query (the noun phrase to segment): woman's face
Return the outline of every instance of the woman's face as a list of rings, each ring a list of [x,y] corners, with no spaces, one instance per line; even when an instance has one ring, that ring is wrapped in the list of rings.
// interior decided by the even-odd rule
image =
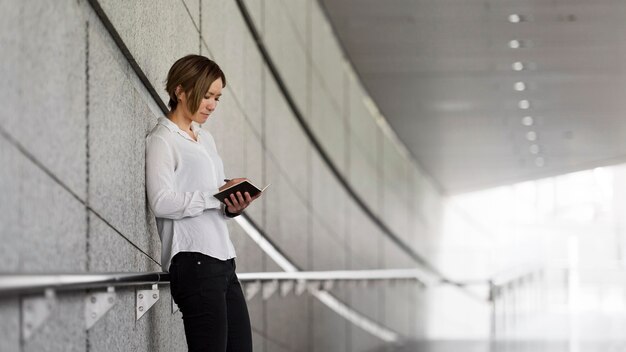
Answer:
[[[216,109],[219,99],[222,94],[222,82],[221,77],[212,82],[207,92],[201,101],[197,111],[193,114],[190,113],[187,108],[187,101],[181,101],[181,105],[187,111],[190,116],[191,120],[199,124],[204,124],[208,119],[211,113]]]
[[[219,100],[222,94],[222,81],[220,77],[211,83],[208,91],[205,95],[201,101],[197,112],[193,115],[192,120],[200,124],[205,123],[208,119],[210,115],[216,108]]]

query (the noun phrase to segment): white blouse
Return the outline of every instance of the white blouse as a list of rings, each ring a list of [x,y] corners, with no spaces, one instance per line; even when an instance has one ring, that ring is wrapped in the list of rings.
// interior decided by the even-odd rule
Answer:
[[[161,117],[146,139],[146,186],[149,205],[156,217],[157,227],[162,244],[161,265],[163,270],[168,271],[171,259],[177,252],[199,252],[221,260],[226,260],[237,256],[230,239],[223,205],[213,196],[224,183],[223,163],[217,152],[214,140],[210,133],[192,124],[192,130],[198,141],[195,141],[174,123],[165,117]]]

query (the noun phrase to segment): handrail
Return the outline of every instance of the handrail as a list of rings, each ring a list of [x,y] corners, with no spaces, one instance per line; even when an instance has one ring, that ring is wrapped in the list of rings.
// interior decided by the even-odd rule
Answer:
[[[66,291],[109,287],[155,285],[153,284],[170,285],[170,274],[166,272],[127,273],[114,273],[91,273],[79,274],[75,273],[31,274],[0,274],[0,296],[36,294],[47,290]],[[413,279],[423,284],[436,282],[426,280],[418,269],[389,269],[384,270],[320,271],[298,272],[272,272],[238,273],[238,279],[243,282],[266,281],[284,281],[288,280],[301,281],[353,281]]]
[[[349,270],[327,271],[311,271],[289,272],[270,272],[242,273],[238,274],[238,278],[242,281],[278,281],[293,280],[316,281],[355,281],[378,280],[395,280],[412,279],[427,286],[431,286],[438,283],[442,283],[443,281],[428,277],[423,276],[422,271],[415,269],[379,269],[375,270]]]
[[[494,286],[498,287],[505,286],[511,283],[537,273],[541,273],[544,269],[542,266],[534,265],[525,265],[527,266],[513,268],[502,272],[495,275],[490,279],[490,283]]]
[[[263,299],[267,299],[275,291],[280,287],[282,295],[293,288],[293,284],[297,283],[296,295],[305,290],[349,321],[388,342],[397,342],[399,338],[398,334],[359,313],[327,292],[333,285],[334,281],[360,282],[394,280],[413,280],[422,287],[450,283],[440,279],[420,268],[405,268],[400,269],[351,270],[319,271],[252,272],[238,274],[239,280],[247,284],[246,295],[252,297],[263,287]],[[110,273],[20,274],[0,274],[0,298],[9,296],[47,294],[51,291],[65,291],[117,287],[122,286],[126,287],[146,285],[170,285],[170,275],[166,272],[145,272],[141,273],[117,272]],[[495,288],[492,280],[489,300],[492,302],[496,295]],[[313,282],[313,287],[306,283]]]
[[[149,272],[147,273],[103,273],[81,274],[0,274],[0,297],[14,295],[44,294],[47,296],[49,291],[63,291],[122,286],[134,286],[162,284],[166,285],[170,283],[169,274],[164,272]],[[305,287],[308,292],[347,320],[378,337],[389,342],[396,342],[400,339],[398,334],[354,310],[327,292],[316,287]],[[369,280],[361,278],[363,273],[358,272],[353,275],[346,275],[346,271],[333,274],[329,272],[289,272],[267,273],[239,273],[240,281],[251,282],[258,290],[260,282],[268,281],[271,286],[270,295],[276,288],[277,280],[321,281],[348,280]],[[379,280],[384,279],[379,273],[368,279]],[[402,277],[393,277],[389,275],[386,279],[407,279],[406,275]],[[418,281],[414,274],[412,277]],[[267,298],[264,291],[264,298]]]
[[[77,274],[73,273],[67,274],[0,274],[0,296],[21,295],[40,293],[50,289],[57,291],[64,291],[88,289],[107,287],[134,286],[160,284],[169,284],[170,280],[169,273],[163,272],[148,272],[144,273],[93,273]]]

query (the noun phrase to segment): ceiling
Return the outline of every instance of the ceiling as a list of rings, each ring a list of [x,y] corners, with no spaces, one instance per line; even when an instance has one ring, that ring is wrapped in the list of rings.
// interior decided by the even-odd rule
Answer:
[[[445,193],[450,195],[606,165],[626,162],[626,84],[624,69],[626,49],[626,2],[620,0],[320,0],[346,53],[366,88],[384,116],[417,161],[434,179]],[[513,24],[508,17],[513,14],[521,14],[521,21]],[[514,90],[515,82],[525,82],[525,91]],[[520,71],[514,71],[513,64],[519,61],[526,67]],[[528,100],[529,109],[520,108],[520,100]]]

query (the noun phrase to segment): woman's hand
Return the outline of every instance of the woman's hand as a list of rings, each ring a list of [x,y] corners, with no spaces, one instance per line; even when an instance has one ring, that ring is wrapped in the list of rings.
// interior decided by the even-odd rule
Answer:
[[[242,196],[241,192],[236,192],[236,194],[230,193],[230,199],[226,198],[225,201],[227,208],[228,212],[234,214],[239,214],[255,200],[262,194],[259,194],[254,197],[250,197],[249,193],[245,192]]]
[[[223,185],[220,188],[219,186],[219,191],[221,191],[236,184],[240,183],[248,179],[244,178],[235,178],[229,180]]]
[[[229,198],[225,198],[224,201],[227,207],[227,211],[232,214],[239,214],[255,200],[261,195],[260,193],[254,197],[251,197],[247,191],[243,194],[240,192],[230,194]],[[245,178],[236,178],[229,181],[221,187],[220,186],[220,191],[224,189],[244,181],[247,179]]]

